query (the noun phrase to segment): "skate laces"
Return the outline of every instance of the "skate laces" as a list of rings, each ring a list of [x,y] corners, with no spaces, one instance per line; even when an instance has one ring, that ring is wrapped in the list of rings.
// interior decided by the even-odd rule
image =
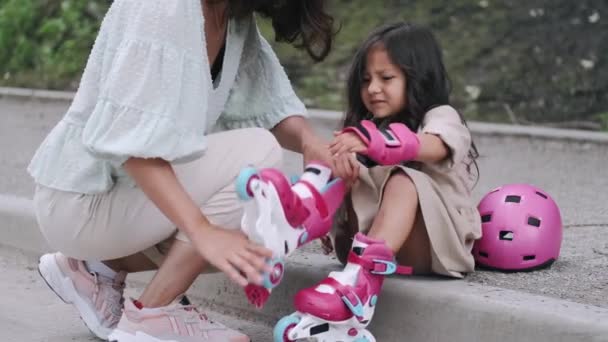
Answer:
[[[177,305],[167,310],[167,314],[181,318],[184,324],[189,325],[197,328],[202,332],[214,330],[223,330],[227,328],[220,323],[212,320],[204,313],[200,312],[198,308],[194,305],[189,305],[177,304]]]
[[[122,315],[123,303],[124,301],[123,294],[125,286],[126,286],[124,282],[118,282],[113,279],[98,275],[97,273],[91,273],[94,278],[94,288],[92,301],[93,301],[94,306],[97,306],[97,300],[100,298],[105,301],[105,313],[101,312],[104,317],[101,317],[111,326],[117,324]]]

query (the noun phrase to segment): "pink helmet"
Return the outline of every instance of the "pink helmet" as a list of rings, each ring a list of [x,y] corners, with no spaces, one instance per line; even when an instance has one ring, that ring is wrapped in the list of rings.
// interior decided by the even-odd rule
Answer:
[[[473,254],[477,264],[483,267],[496,269],[504,271],[520,271],[537,269],[550,266],[559,256],[562,239],[562,223],[559,208],[552,198],[545,192],[533,186],[524,184],[513,184],[500,187],[489,192],[481,201],[478,207],[482,222],[482,238],[474,243]]]

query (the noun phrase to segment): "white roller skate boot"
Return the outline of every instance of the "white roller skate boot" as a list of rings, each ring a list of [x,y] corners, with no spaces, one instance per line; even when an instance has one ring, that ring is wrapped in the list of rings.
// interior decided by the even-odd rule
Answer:
[[[300,179],[292,185],[282,172],[276,169],[268,169],[256,170],[252,168],[245,168],[237,179],[236,187],[240,197],[245,200],[253,199],[245,204],[242,228],[251,240],[257,242],[273,251],[273,259],[269,261],[273,271],[264,275],[264,285],[260,286],[250,284],[245,289],[248,300],[257,307],[262,307],[269,297],[271,290],[279,284],[282,279],[284,271],[284,259],[299,247],[311,241],[324,236],[330,231],[334,214],[343,201],[345,190],[344,183],[339,179],[332,178],[331,169],[320,163],[309,163]]]
[[[398,266],[392,252],[383,241],[369,238],[359,232],[355,237],[345,269],[340,272],[331,272],[328,277],[316,286],[301,291],[296,294],[294,302],[297,311],[293,314],[282,318],[274,328],[274,342],[299,341],[305,339],[312,339],[318,342],[376,342],[375,338],[366,328],[372,319],[385,276],[396,273],[401,274],[411,274],[413,270],[409,267]]]

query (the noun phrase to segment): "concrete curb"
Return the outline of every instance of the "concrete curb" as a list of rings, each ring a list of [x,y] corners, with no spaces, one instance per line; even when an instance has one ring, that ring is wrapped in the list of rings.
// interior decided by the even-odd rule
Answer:
[[[604,145],[608,145],[608,133],[555,128],[517,125],[488,123],[472,121],[468,123],[472,132],[477,135],[495,136],[522,137],[547,140],[556,140],[583,143],[591,143]],[[21,88],[14,88],[0,87],[0,97],[9,97],[27,100],[35,99],[40,100],[65,101],[71,101],[75,93],[71,92],[44,90]],[[342,117],[341,112],[316,109],[312,109],[308,112],[311,119],[327,122],[328,125],[336,126]]]
[[[540,341],[608,341],[608,310],[519,292],[472,284],[456,280],[412,277],[408,278],[392,278],[387,280],[374,318],[369,328],[379,341],[499,341],[507,342]],[[292,256],[288,265],[286,277],[262,311],[256,311],[246,303],[241,289],[235,287],[219,275],[206,275],[198,282],[194,293],[216,308],[229,308],[245,316],[277,319],[293,312],[292,298],[299,289],[311,286],[325,278],[330,271],[339,269],[335,261],[301,254]]]
[[[608,133],[566,129],[561,129],[545,127],[504,124],[470,121],[467,123],[473,135],[494,137],[497,136],[523,138],[562,141],[578,143],[590,143],[604,145],[608,145]],[[311,119],[325,122],[329,125],[337,125],[342,119],[342,114],[339,112],[313,109],[308,112]]]
[[[45,100],[66,101],[72,101],[74,97],[75,93],[74,92],[60,91],[47,90],[39,89],[17,88],[7,87],[0,87],[0,97],[7,97],[29,99]]]
[[[43,251],[48,251],[49,247],[41,233],[36,222],[34,213],[33,200],[8,194],[0,194],[0,221],[2,224],[2,235],[0,235],[0,244],[14,247],[22,250],[26,252],[39,254]]]
[[[390,278],[386,282],[376,315],[370,328],[379,341],[403,341],[406,335],[408,341],[503,341],[508,342],[537,341],[608,341],[608,309],[519,292],[469,283],[462,281],[428,277],[413,277],[405,279]],[[263,310],[257,310],[248,304],[243,295],[242,290],[231,283],[221,274],[207,274],[200,277],[189,293],[211,306],[213,310],[245,319],[272,325],[279,319],[293,311],[292,298],[299,289],[310,286],[322,279],[331,271],[339,269],[337,262],[323,255],[300,253],[290,258],[286,277]],[[24,198],[0,194],[0,218],[5,225],[2,244],[9,245],[31,253],[39,254],[49,250],[35,222],[32,201]],[[143,284],[150,279],[151,273],[143,273],[130,278],[132,282]]]

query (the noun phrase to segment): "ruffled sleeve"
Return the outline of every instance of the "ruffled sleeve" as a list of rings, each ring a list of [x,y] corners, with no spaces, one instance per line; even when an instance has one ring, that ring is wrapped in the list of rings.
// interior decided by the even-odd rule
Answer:
[[[447,167],[451,167],[464,161],[471,147],[471,135],[468,127],[466,127],[457,111],[451,106],[444,105],[434,108],[425,114],[422,127],[422,132],[437,135],[450,150],[450,156],[442,164]]]
[[[206,114],[209,96],[210,81],[208,77],[204,37],[202,33],[202,17],[198,1],[139,0],[135,1],[121,1],[115,6],[122,6],[122,10],[116,10],[117,15],[131,15],[129,19],[115,20],[121,24],[110,29],[115,31],[110,37],[121,37],[113,57],[103,72],[104,77],[95,106],[83,129],[82,140],[85,147],[95,157],[110,161],[113,165],[120,165],[130,157],[159,158],[172,162],[188,161],[199,157],[205,150],[204,134],[206,127]]]
[[[296,94],[286,73],[269,43],[260,33],[253,19],[246,39],[244,51],[234,85],[232,89],[224,111],[216,123],[216,130],[224,130],[249,127],[260,127],[270,129],[287,117],[294,115],[306,116],[307,114],[305,106]]]

